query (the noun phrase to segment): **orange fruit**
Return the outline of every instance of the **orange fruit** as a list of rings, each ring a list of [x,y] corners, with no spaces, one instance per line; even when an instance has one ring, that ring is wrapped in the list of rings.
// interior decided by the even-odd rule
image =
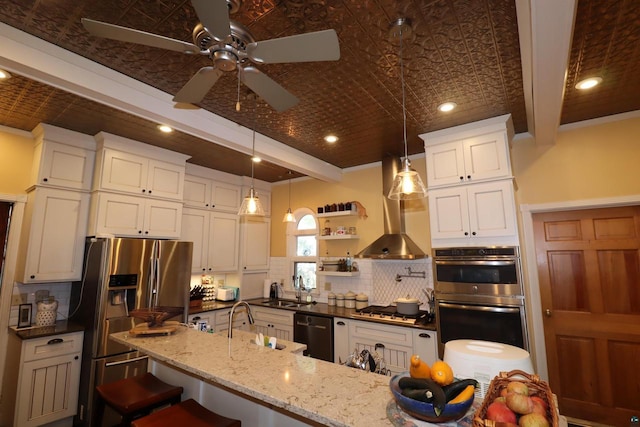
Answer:
[[[441,360],[438,360],[432,365],[431,370],[431,379],[441,386],[445,386],[451,384],[454,379],[452,368],[445,362]]]
[[[429,379],[431,374],[430,369],[427,363],[420,359],[419,355],[415,354],[410,357],[410,364],[409,373],[412,378],[422,378]]]

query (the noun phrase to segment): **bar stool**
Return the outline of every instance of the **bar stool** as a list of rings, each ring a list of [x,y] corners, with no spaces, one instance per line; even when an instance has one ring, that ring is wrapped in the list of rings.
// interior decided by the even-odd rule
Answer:
[[[205,408],[192,399],[189,399],[180,403],[138,419],[132,422],[131,427],[173,427],[178,426],[201,427],[241,427],[241,421],[228,418],[215,413]]]
[[[97,425],[101,425],[106,404],[117,412],[122,418],[120,425],[128,427],[133,419],[147,414],[154,409],[166,405],[172,405],[180,402],[183,387],[170,385],[160,380],[150,373],[145,374],[97,386],[96,390],[98,394],[95,420]]]

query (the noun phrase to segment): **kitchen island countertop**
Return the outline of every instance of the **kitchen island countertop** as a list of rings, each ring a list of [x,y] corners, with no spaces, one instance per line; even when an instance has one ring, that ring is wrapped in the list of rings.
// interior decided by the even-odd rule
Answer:
[[[192,374],[209,383],[227,388],[250,398],[307,420],[312,425],[345,426],[379,426],[392,425],[386,415],[386,405],[392,397],[388,377],[296,354],[303,349],[304,345],[286,341],[277,341],[287,347],[283,350],[274,350],[256,345],[250,341],[256,335],[238,330],[233,331],[234,336],[231,340],[231,357],[228,350],[228,339],[225,332],[211,334],[184,327],[173,335],[149,337],[135,337],[123,331],[109,336],[116,341],[142,351],[159,361]]]

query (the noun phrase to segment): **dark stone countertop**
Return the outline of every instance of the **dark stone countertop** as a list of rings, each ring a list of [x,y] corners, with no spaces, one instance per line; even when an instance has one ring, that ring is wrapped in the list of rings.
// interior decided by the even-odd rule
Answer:
[[[86,329],[81,325],[70,321],[64,320],[62,321],[57,321],[55,325],[49,326],[34,326],[23,328],[18,328],[14,326],[9,328],[13,333],[23,340],[33,339],[62,334],[84,331]]]

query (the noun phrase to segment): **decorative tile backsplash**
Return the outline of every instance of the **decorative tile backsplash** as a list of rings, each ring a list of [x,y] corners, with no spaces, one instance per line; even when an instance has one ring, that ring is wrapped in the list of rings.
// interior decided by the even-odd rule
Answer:
[[[320,302],[326,302],[328,293],[344,293],[351,291],[358,293],[363,293],[369,296],[369,304],[384,305],[390,304],[398,298],[409,295],[426,304],[426,297],[423,290],[427,288],[433,288],[432,267],[432,262],[431,258],[411,261],[389,260],[356,259],[360,274],[352,277],[330,276],[317,276],[318,295],[313,297]],[[270,261],[270,268],[269,277],[274,281],[284,280],[285,289],[291,289],[290,283],[284,278],[291,276],[288,257],[272,257]],[[408,267],[414,273],[425,272],[425,278],[417,277],[401,277],[399,282],[395,279],[398,274],[408,275]],[[325,289],[327,283],[330,283],[330,290]]]

